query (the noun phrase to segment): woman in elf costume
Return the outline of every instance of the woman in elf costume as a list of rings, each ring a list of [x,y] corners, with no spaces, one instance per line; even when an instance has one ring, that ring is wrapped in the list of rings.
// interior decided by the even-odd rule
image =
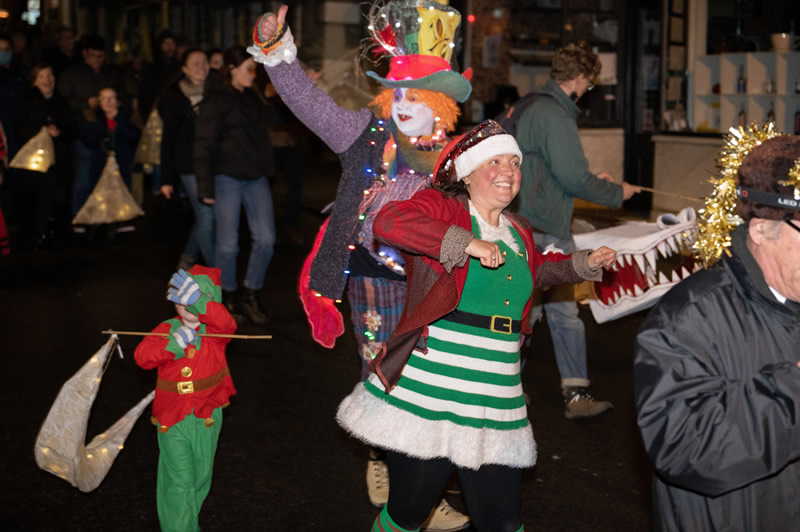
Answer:
[[[382,51],[392,56],[386,78],[371,72],[366,73],[386,87],[367,108],[356,111],[340,108],[327,94],[315,87],[296,58],[297,49],[285,20],[288,6],[282,6],[276,15],[264,14],[254,29],[254,45],[248,49],[256,61],[263,64],[278,94],[297,117],[339,155],[343,170],[332,211],[321,231],[300,277],[300,293],[316,341],[329,348],[343,331],[342,318],[334,303],[341,300],[347,287],[352,320],[366,377],[368,362],[379,355],[402,313],[406,292],[405,269],[398,251],[376,244],[372,231],[374,218],[386,202],[406,199],[431,185],[435,162],[448,140],[447,132],[453,130],[459,113],[457,102],[464,102],[471,94],[471,69],[459,75],[450,65],[461,15],[455,9],[432,1],[400,1],[372,7],[369,30]],[[378,492],[370,488],[372,504],[382,505],[388,495],[388,485],[382,482]],[[370,464],[381,474],[382,464],[373,460]],[[445,506],[444,512],[456,517],[453,510]],[[460,516],[460,523],[466,526],[466,519]]]
[[[402,250],[409,266],[408,295],[402,317],[382,353],[371,362],[372,375],[341,403],[336,419],[350,433],[369,444],[385,449],[392,485],[388,502],[373,525],[373,531],[418,531],[453,471],[457,471],[473,524],[480,532],[513,532],[523,530],[519,509],[521,469],[535,465],[536,449],[523,395],[520,374],[520,327],[530,306],[533,287],[600,279],[602,268],[613,264],[617,253],[606,247],[566,255],[558,253],[541,254],[534,246],[531,226],[523,219],[505,211],[520,189],[522,154],[515,140],[495,122],[488,119],[447,147],[437,167],[434,189],[422,190],[409,200],[388,203],[377,217],[373,229],[378,240]]]

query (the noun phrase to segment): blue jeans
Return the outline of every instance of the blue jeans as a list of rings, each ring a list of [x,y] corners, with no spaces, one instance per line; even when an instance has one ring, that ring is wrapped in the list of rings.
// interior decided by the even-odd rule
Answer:
[[[230,176],[220,174],[215,176],[215,194],[214,213],[216,221],[216,255],[215,266],[221,270],[222,290],[227,291],[235,291],[237,287],[236,274],[241,206],[243,205],[252,237],[252,245],[244,282],[245,287],[254,290],[262,289],[265,274],[274,252],[275,238],[275,226],[273,204],[269,180],[265,176],[255,180],[240,180]]]
[[[182,174],[180,178],[192,208],[195,218],[183,255],[197,259],[198,253],[202,253],[205,263],[210,266],[214,264],[215,256],[214,213],[213,207],[205,204],[200,201],[197,194],[197,183],[195,174]]]
[[[562,380],[562,386],[588,386],[587,355],[584,324],[579,317],[577,304],[574,299],[574,285],[569,284],[554,286],[542,294],[539,302],[532,307],[530,313],[531,324],[540,319],[545,312],[552,339],[557,363]],[[565,253],[572,253],[575,249],[574,239],[562,240],[555,236],[534,232],[534,241],[537,247],[543,249],[551,244]]]

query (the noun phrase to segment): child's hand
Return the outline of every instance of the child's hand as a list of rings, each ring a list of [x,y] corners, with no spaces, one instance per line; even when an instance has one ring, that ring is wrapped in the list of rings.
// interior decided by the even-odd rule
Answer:
[[[185,325],[180,327],[177,331],[172,334],[178,344],[182,349],[186,349],[187,346],[196,342],[195,330]]]
[[[201,295],[199,286],[192,278],[189,274],[181,269],[173,275],[170,281],[170,287],[166,296],[169,301],[182,305],[191,305],[198,301]]]

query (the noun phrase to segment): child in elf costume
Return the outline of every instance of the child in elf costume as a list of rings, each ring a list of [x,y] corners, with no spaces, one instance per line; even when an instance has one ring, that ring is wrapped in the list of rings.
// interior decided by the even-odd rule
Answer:
[[[222,303],[220,269],[195,265],[188,273],[181,269],[171,277],[167,299],[174,303],[178,316],[160,323],[136,348],[135,357],[137,364],[144,369],[159,369],[153,406],[153,423],[158,427],[157,435],[160,452],[157,485],[157,509],[162,531],[193,532],[198,531],[198,515],[211,486],[214,458],[222,423],[222,408],[229,403],[229,397],[236,393],[227,364],[225,353],[228,338],[201,337],[197,334],[232,334],[236,329],[236,323]]]
[[[389,72],[385,78],[373,72],[366,73],[386,88],[365,108],[355,111],[339,107],[327,94],[315,87],[296,58],[297,49],[285,20],[288,6],[282,6],[276,14],[263,14],[254,30],[254,45],[248,49],[255,61],[264,64],[272,84],[288,108],[340,157],[343,170],[332,211],[322,228],[300,275],[300,294],[315,340],[329,348],[343,331],[343,320],[334,303],[340,301],[347,287],[353,323],[366,378],[368,364],[383,348],[402,314],[406,291],[405,269],[399,251],[376,245],[371,228],[378,212],[387,202],[408,199],[420,190],[430,187],[435,164],[460,113],[456,102],[465,102],[471,92],[471,68],[460,75],[451,66],[461,14],[443,3],[426,0],[403,0],[378,4],[371,9],[369,30],[381,53],[391,55]],[[381,507],[388,496],[388,483],[379,480],[382,487],[371,489],[368,470],[370,500]],[[385,477],[385,465],[373,459],[370,469]],[[447,506],[442,510],[452,516],[457,513]],[[468,521],[460,516],[465,527]]]

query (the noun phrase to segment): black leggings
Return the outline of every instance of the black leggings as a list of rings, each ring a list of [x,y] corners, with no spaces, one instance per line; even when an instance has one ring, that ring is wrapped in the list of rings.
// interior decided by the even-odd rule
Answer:
[[[483,465],[477,471],[456,466],[446,458],[427,460],[417,459],[398,452],[386,451],[386,461],[389,469],[390,489],[387,510],[393,521],[405,529],[414,530],[419,528],[439,501],[443,490],[454,469],[458,472],[460,482],[469,514],[474,527],[481,532],[517,532],[522,526],[520,515],[520,495],[521,469],[498,465]]]

